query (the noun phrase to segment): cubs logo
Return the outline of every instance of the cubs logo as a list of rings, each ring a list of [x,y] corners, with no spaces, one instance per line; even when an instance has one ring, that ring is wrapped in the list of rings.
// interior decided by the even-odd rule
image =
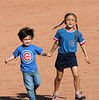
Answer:
[[[74,46],[75,42],[76,41],[72,40],[69,42],[70,46]]]
[[[27,52],[28,53],[24,53],[23,56],[24,60],[29,61],[31,58],[31,54]]]
[[[33,58],[33,53],[29,50],[24,50],[21,55],[22,57],[22,61],[27,64],[28,64],[32,62],[34,57]]]

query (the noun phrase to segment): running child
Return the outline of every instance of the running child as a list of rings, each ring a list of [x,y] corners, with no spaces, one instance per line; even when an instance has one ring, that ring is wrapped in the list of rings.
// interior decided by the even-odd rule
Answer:
[[[21,39],[22,45],[18,47],[17,48],[9,58],[5,60],[5,63],[7,63],[12,60],[19,56],[20,56],[21,62],[21,70],[23,74],[23,76],[24,84],[27,90],[29,97],[30,100],[36,100],[35,93],[36,95],[36,89],[40,86],[41,82],[41,78],[38,72],[38,69],[36,63],[36,59],[35,55],[37,54],[38,55],[47,56],[47,53],[44,53],[42,48],[36,46],[31,44],[32,41],[34,36],[34,30],[27,27],[26,27],[22,29],[21,28],[18,34],[20,41]]]
[[[52,100],[58,100],[59,95],[58,92],[61,81],[63,76],[64,70],[66,68],[70,68],[74,79],[75,95],[75,99],[77,99],[81,100],[87,98],[84,96],[82,96],[82,93],[80,89],[80,82],[78,70],[78,66],[76,58],[76,54],[75,53],[77,50],[77,42],[79,42],[81,48],[84,54],[86,62],[89,64],[90,64],[90,61],[89,61],[87,53],[85,47],[85,41],[82,35],[78,30],[77,19],[76,15],[72,13],[67,13],[64,18],[64,19],[61,24],[53,28],[54,29],[60,26],[64,23],[66,26],[67,27],[58,30],[54,38],[55,41],[53,45],[51,50],[50,51],[49,56],[51,56],[56,49],[58,47],[59,47],[58,50],[57,60],[56,61],[55,66],[57,70],[57,74],[54,82],[54,92]]]

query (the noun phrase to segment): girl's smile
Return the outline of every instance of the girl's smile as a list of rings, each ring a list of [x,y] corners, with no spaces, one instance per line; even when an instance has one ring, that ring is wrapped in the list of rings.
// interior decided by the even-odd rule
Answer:
[[[77,24],[75,20],[75,17],[73,15],[69,15],[68,17],[67,15],[66,22],[66,27],[67,25],[66,29],[74,30],[75,25]]]

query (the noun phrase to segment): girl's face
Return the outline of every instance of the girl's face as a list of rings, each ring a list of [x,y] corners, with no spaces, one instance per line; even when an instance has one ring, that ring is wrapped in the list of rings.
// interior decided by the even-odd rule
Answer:
[[[70,16],[67,16],[66,20],[66,24],[67,28],[71,29],[75,29],[74,28],[77,23],[75,17],[72,15],[68,15]]]
[[[29,46],[31,44],[32,40],[31,36],[29,35],[22,40],[24,46]]]

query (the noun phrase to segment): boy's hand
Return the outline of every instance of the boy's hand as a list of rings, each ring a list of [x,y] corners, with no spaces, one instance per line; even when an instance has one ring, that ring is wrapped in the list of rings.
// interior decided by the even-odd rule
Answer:
[[[51,53],[47,53],[43,52],[40,54],[43,56],[51,57],[52,56]]]
[[[8,62],[15,59],[14,55],[12,55],[7,59],[6,58],[5,63],[9,63]]]

